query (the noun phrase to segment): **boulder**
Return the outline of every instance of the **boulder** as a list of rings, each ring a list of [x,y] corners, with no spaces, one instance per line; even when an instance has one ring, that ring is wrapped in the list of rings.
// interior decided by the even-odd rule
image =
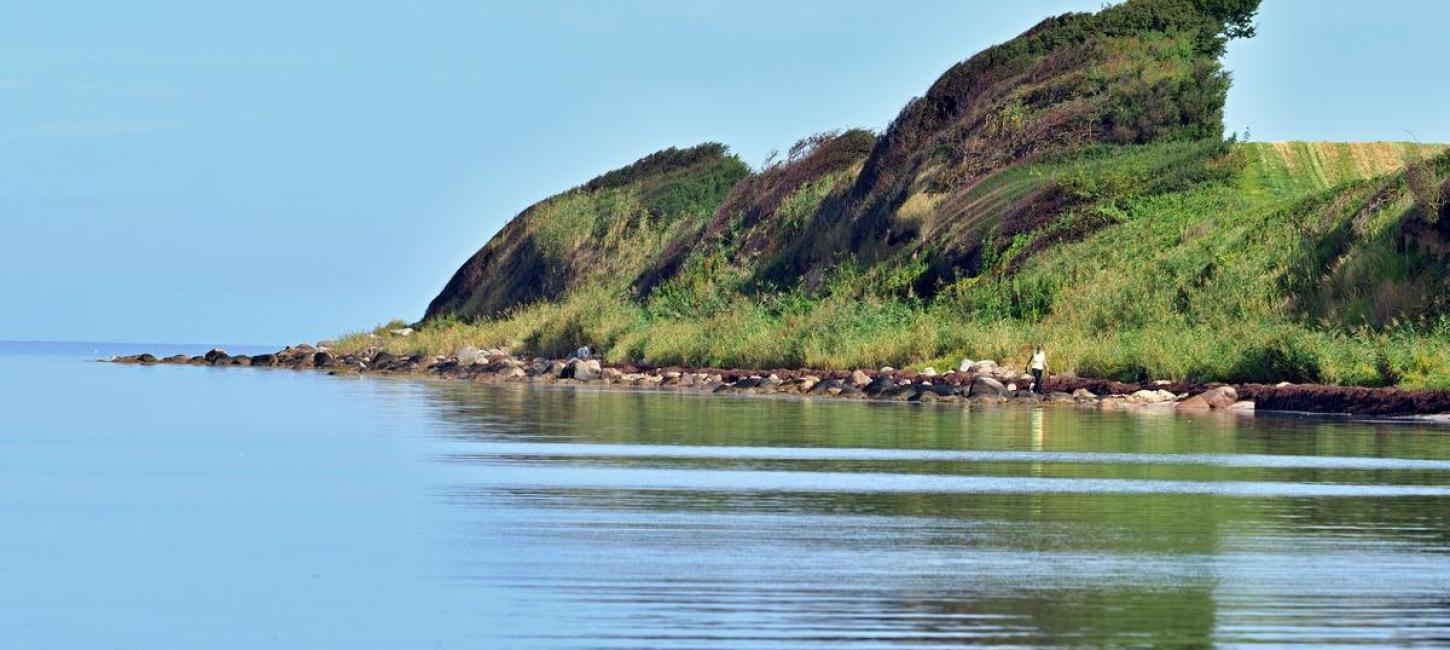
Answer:
[[[239,366],[248,366],[252,365],[252,358],[247,355],[238,355],[231,358],[231,364]]]
[[[218,359],[225,359],[229,358],[227,352],[219,348],[213,348],[203,355],[203,358],[209,363],[216,363]]]
[[[922,370],[920,374],[927,377],[935,377],[939,374],[934,367],[927,367]]]
[[[861,388],[866,386],[872,382],[872,378],[862,371],[858,369],[851,373],[849,382],[852,387]]]
[[[571,375],[574,379],[582,381],[593,381],[601,378],[602,374],[602,368],[600,362],[594,359],[585,359],[583,360],[576,360],[571,363],[572,369]]]
[[[593,356],[591,348],[586,345],[578,348],[575,352],[574,356],[580,359],[587,359]]]
[[[1085,388],[1079,388],[1071,392],[1071,397],[1082,400],[1085,399],[1096,399],[1097,396],[1091,391]]]
[[[888,377],[882,376],[878,376],[865,386],[861,388],[862,392],[868,396],[874,397],[883,395],[889,391],[894,391],[897,387],[896,383]]]
[[[1210,389],[1198,395],[1204,399],[1211,408],[1218,409],[1226,408],[1232,405],[1239,399],[1236,390],[1231,386],[1221,386]]]
[[[878,371],[885,373],[895,372],[895,368],[888,366],[882,366]]]
[[[959,393],[959,388],[957,387],[945,384],[925,384],[920,387],[926,391],[940,397],[953,396]]]
[[[455,355],[459,365],[465,367],[474,365],[488,358],[478,348],[471,346],[465,346],[456,351]]]
[[[990,377],[979,375],[973,379],[970,388],[969,396],[974,397],[988,397],[992,398],[1007,397],[1010,392],[1008,388],[999,381]]]
[[[1209,402],[1201,395],[1195,395],[1179,402],[1175,405],[1176,409],[1182,411],[1207,411],[1211,409]]]
[[[498,373],[499,378],[510,380],[523,378],[527,376],[527,374],[522,368],[515,366],[510,366]]]
[[[276,357],[271,354],[261,354],[251,357],[250,366],[269,366],[274,365],[276,361]]]
[[[336,357],[326,351],[318,351],[313,356],[314,365],[318,367],[333,367],[338,365]]]
[[[830,392],[833,388],[838,393],[847,386],[841,379],[833,378],[820,381],[809,388],[806,392],[809,394],[834,394]]]
[[[1134,391],[1127,400],[1134,403],[1147,404],[1152,404],[1172,401],[1176,399],[1176,395],[1171,392],[1164,390],[1145,390]]]
[[[976,362],[969,367],[967,371],[970,372],[980,374],[989,374],[997,371],[998,365],[994,360],[982,360]]]
[[[964,373],[970,372],[972,367],[976,362],[968,358],[964,358],[960,363],[956,371]]]
[[[406,337],[411,335],[416,331],[410,327],[405,327],[389,330],[391,335],[401,337]]]

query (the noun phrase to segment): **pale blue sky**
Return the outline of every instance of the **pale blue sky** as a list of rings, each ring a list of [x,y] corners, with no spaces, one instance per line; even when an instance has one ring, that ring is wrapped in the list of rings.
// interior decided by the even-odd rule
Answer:
[[[283,343],[321,338],[397,317],[416,318],[458,265],[514,214],[530,203],[665,146],[721,140],[753,164],[805,134],[838,127],[880,127],[951,64],[1063,10],[1096,10],[1101,1],[901,2],[658,1],[557,3],[139,0],[135,2],[11,2],[0,8],[0,244],[0,339],[39,339]],[[1230,131],[1250,127],[1255,140],[1304,139],[1450,141],[1450,84],[1443,83],[1443,63],[1450,60],[1450,2],[1265,0],[1257,39],[1232,44],[1227,62],[1236,79],[1227,110]]]

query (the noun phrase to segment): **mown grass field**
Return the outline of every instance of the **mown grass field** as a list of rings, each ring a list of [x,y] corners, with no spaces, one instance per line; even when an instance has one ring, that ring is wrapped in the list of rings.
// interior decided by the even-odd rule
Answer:
[[[516,308],[503,317],[466,323],[450,319],[429,320],[411,337],[380,340],[393,353],[449,354],[464,345],[506,346],[517,352],[559,356],[587,343],[612,362],[754,368],[954,367],[964,357],[1021,366],[1033,344],[1046,345],[1055,371],[1128,380],[1279,381],[1450,388],[1450,317],[1446,317],[1446,261],[1397,249],[1398,225],[1415,210],[1401,167],[1407,155],[1435,155],[1441,148],[1392,143],[1257,143],[1235,144],[1172,143],[1095,151],[1011,168],[981,184],[984,203],[996,192],[1020,196],[1035,184],[1057,183],[1083,195],[1075,208],[1006,247],[976,276],[957,280],[924,298],[911,289],[919,267],[909,259],[889,267],[842,264],[821,285],[768,290],[751,285],[749,262],[698,255],[676,278],[640,301],[625,282],[597,282],[571,290],[563,299]],[[1111,221],[1080,240],[1056,242],[1012,263],[1010,257],[1031,249],[1032,238],[1088,213]],[[380,343],[362,332],[339,341],[345,351]],[[1183,167],[1195,160],[1191,180],[1165,178],[1165,169]],[[1438,174],[1450,173],[1450,157],[1435,158]]]

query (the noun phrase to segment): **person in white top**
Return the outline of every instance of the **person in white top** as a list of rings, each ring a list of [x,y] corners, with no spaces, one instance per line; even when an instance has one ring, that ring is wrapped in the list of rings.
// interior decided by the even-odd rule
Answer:
[[[1045,353],[1043,346],[1037,345],[1029,363],[1031,373],[1034,379],[1032,390],[1041,394],[1045,394],[1044,383],[1043,379],[1047,369]]]

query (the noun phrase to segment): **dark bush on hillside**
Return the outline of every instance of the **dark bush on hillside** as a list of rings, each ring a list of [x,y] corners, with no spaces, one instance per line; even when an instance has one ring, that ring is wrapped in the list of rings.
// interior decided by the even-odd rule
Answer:
[[[1201,61],[1196,64],[1192,75],[1181,79],[1166,77],[1150,82],[1142,77],[1124,83],[1110,95],[1110,106],[1103,118],[1103,125],[1112,142],[1141,144],[1161,139],[1217,139],[1222,137],[1222,110],[1230,84],[1229,76],[1215,63]]]
[[[1416,203],[1417,208],[1422,219],[1431,224],[1439,221],[1442,210],[1445,206],[1445,190],[1433,164],[1429,161],[1417,157],[1407,162],[1406,170],[1407,183]],[[1445,179],[1444,186],[1450,187],[1450,179]]]
[[[704,162],[729,157],[728,147],[722,143],[710,142],[683,149],[672,147],[653,153],[625,166],[598,176],[582,185],[582,189],[592,192],[613,187],[621,187],[637,181],[673,171],[689,168]]]

